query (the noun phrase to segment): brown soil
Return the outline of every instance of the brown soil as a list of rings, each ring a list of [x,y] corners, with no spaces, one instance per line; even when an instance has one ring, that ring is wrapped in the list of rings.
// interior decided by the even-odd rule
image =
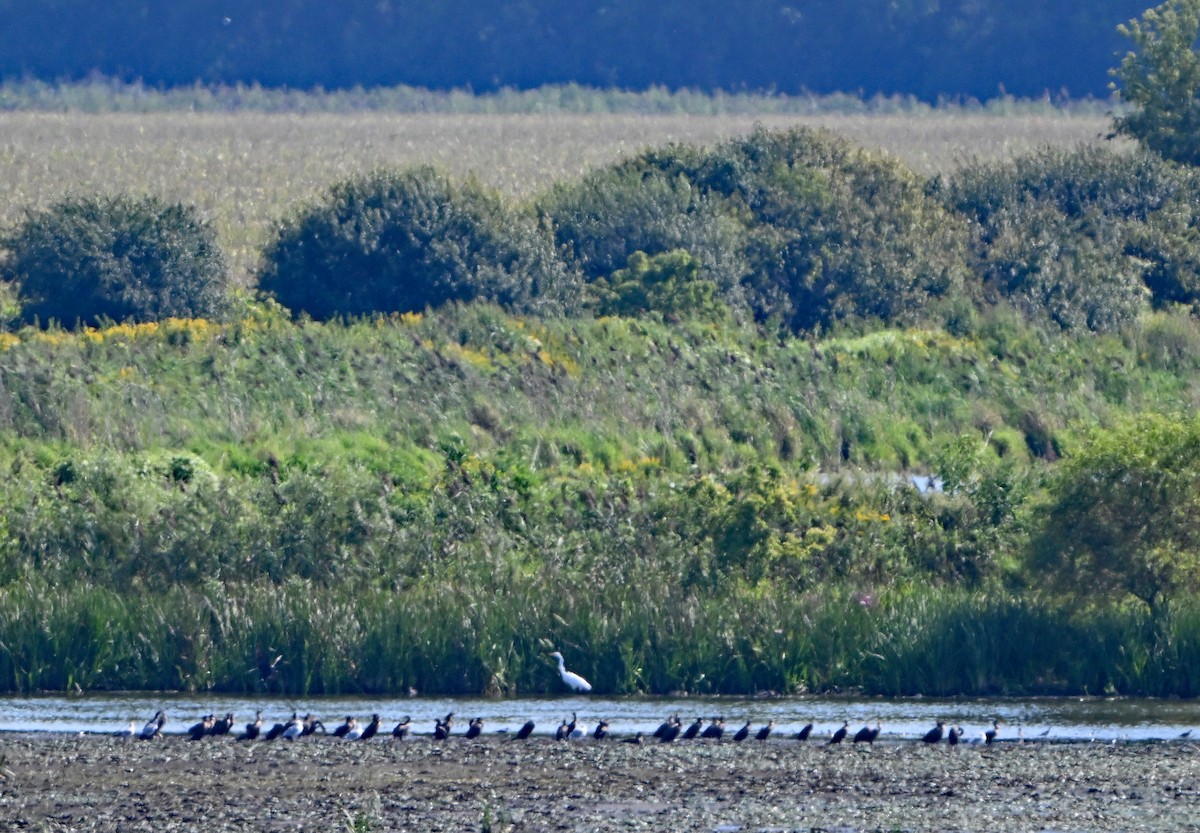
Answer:
[[[615,741],[558,742],[543,738],[517,742],[495,736],[476,741],[378,738],[368,742],[344,742],[318,737],[269,743],[175,737],[146,742],[98,736],[12,735],[0,738],[0,830],[179,831],[431,831],[686,830],[725,833],[736,831],[1017,831],[1200,830],[1200,749],[1188,742],[1120,745],[1036,743],[928,748],[916,742],[834,747],[786,740],[742,743],[682,742],[636,746]]]

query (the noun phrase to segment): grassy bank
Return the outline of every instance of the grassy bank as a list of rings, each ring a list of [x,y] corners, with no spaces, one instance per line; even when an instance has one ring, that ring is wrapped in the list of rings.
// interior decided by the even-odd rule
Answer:
[[[0,406],[3,530],[0,545],[0,689],[128,688],[255,690],[262,655],[286,657],[271,686],[294,692],[526,692],[546,689],[543,654],[556,646],[588,661],[588,677],[604,692],[860,691],[884,694],[1103,692],[1195,695],[1200,613],[1184,598],[1156,631],[1140,608],[1098,600],[1076,610],[1037,596],[1021,555],[1046,460],[1069,449],[1083,426],[1147,409],[1184,409],[1194,400],[1196,326],[1187,318],[1156,313],[1123,338],[1049,336],[999,315],[969,339],[934,331],[862,330],[782,343],[756,329],[613,319],[539,322],[472,307],[350,324],[294,324],[262,307],[231,325],[184,321],[72,333],[24,330],[5,338]],[[902,477],[911,471],[940,475],[946,491],[922,494]]]

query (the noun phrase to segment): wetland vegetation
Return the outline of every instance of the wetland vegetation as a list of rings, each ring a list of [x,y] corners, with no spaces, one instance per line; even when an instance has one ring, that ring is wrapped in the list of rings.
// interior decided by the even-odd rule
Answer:
[[[291,692],[523,693],[547,690],[544,655],[557,647],[603,692],[1121,693],[1195,695],[1200,628],[1193,535],[1200,335],[1195,318],[1195,174],[1123,144],[1097,145],[1104,119],[1054,114],[829,117],[851,139],[803,128],[801,117],[751,117],[106,115],[9,113],[7,229],[89,192],[160,195],[198,208],[228,264],[228,303],[217,316],[24,323],[15,283],[0,358],[0,686],[16,691],[122,688],[257,691],[262,658],[284,657],[269,685]],[[286,294],[297,282],[276,280],[275,296],[254,294],[287,240],[315,227],[348,228],[343,206],[404,192],[373,169],[412,170],[413,161],[438,166],[404,182],[471,220],[438,233],[463,235],[437,267],[487,292],[316,316]],[[532,254],[546,270],[525,287],[568,287],[542,310],[505,281],[528,278]],[[370,243],[359,266],[330,278],[362,284],[379,267]],[[1154,536],[1121,524],[1124,506],[1143,506]],[[382,227],[408,229],[406,215],[387,202]],[[1122,466],[1165,448],[1172,466]],[[907,475],[935,476],[941,489],[914,489]],[[990,152],[953,135],[993,134]],[[1085,488],[1102,471],[1109,491]],[[503,270],[482,255],[508,252]]]

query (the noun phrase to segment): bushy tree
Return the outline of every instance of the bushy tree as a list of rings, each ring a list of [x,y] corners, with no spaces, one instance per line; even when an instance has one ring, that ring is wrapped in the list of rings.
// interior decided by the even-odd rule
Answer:
[[[229,307],[227,269],[211,225],[201,219],[194,208],[152,197],[90,196],[66,199],[43,210],[31,211],[1,242],[7,253],[0,275],[19,287],[24,320],[94,325],[103,320],[157,320],[169,317],[218,317]]]
[[[743,286],[758,318],[778,320],[797,332],[853,317],[871,317],[902,323],[935,316],[938,303],[967,291],[967,225],[926,194],[923,180],[896,160],[868,151],[830,133],[805,129],[774,131],[758,129],[748,137],[731,140],[710,150],[678,147],[649,152],[627,163],[631,168],[684,178],[704,195],[723,198],[728,215],[739,217],[746,227],[743,243],[749,267]]]
[[[630,257],[638,251],[652,258],[678,250],[687,251],[695,263],[698,277],[713,284],[723,302],[735,307],[744,306],[740,283],[749,269],[745,256],[744,226],[722,198],[704,194],[684,176],[671,176],[655,171],[633,169],[621,162],[611,168],[591,173],[577,182],[560,184],[539,200],[539,210],[552,226],[557,243],[568,264],[590,282],[606,278],[628,266]]]
[[[1197,40],[1200,35],[1200,0],[1169,0],[1117,29],[1133,41],[1137,49],[1127,53],[1112,73],[1119,83],[1118,92],[1121,98],[1133,105],[1134,111],[1115,119],[1115,132],[1131,137],[1166,158],[1191,165],[1200,164],[1200,54],[1197,50]]]
[[[949,207],[974,221],[977,268],[992,301],[1010,301],[1030,318],[1045,317],[1066,329],[1116,330],[1131,322],[1151,302],[1160,305],[1191,301],[1196,290],[1196,276],[1188,269],[1200,256],[1196,203],[1197,181],[1194,172],[1145,151],[1123,152],[1108,148],[1082,147],[1075,149],[1045,149],[1009,161],[966,166],[949,181],[938,181],[933,187]]]
[[[384,171],[334,185],[323,200],[282,223],[264,258],[259,285],[296,313],[306,313],[317,320],[377,313],[416,311],[454,301],[489,300],[516,311],[546,311],[571,307],[573,287],[554,252],[552,240],[531,217],[510,209],[498,195],[474,181],[457,184],[427,166],[396,172]]]
[[[1200,588],[1200,528],[1195,521],[1200,510],[1200,419],[1145,413],[1114,428],[1094,431],[1080,448],[1061,464],[1049,489],[1048,499],[1039,516],[1039,530],[1030,547],[1030,566],[1054,592],[1089,599],[1132,597],[1145,603],[1154,614],[1162,613],[1172,596]]]

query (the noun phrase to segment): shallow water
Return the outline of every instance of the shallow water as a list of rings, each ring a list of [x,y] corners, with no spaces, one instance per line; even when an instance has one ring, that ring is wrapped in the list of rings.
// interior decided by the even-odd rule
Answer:
[[[167,733],[181,733],[206,714],[234,712],[237,731],[261,708],[267,725],[288,720],[292,712],[316,714],[331,730],[348,714],[362,721],[376,711],[382,715],[386,732],[405,715],[411,715],[415,734],[431,734],[435,720],[453,710],[458,734],[473,716],[485,719],[485,733],[514,732],[529,718],[537,723],[536,734],[552,734],[561,722],[577,712],[580,725],[593,728],[597,719],[607,719],[614,734],[652,733],[667,715],[678,714],[686,725],[697,717],[724,716],[730,734],[748,720],[754,729],[774,719],[777,738],[793,735],[806,723],[814,723],[813,740],[826,738],[846,720],[852,732],[864,724],[882,723],[881,741],[916,739],[938,720],[965,728],[965,740],[978,739],[994,720],[1001,720],[1001,739],[1078,741],[1171,740],[1194,728],[1200,740],[1200,701],[1121,698],[937,699],[832,699],[809,697],[756,698],[665,698],[574,696],[506,699],[454,698],[235,696],[188,694],[130,693],[73,696],[0,697],[0,731],[71,732],[116,732],[134,722],[138,728],[160,708],[168,713]]]

